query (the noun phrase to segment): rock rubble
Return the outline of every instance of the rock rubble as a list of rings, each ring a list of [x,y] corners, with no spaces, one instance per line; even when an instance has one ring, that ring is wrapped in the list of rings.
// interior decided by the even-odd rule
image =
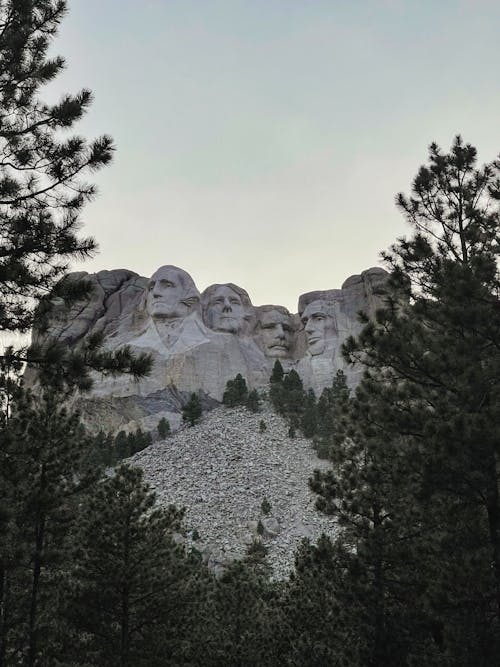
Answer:
[[[266,545],[274,578],[285,578],[293,567],[295,552],[303,537],[315,540],[323,533],[335,535],[336,521],[315,510],[315,497],[308,487],[308,479],[315,468],[326,470],[330,464],[317,458],[310,441],[302,437],[288,438],[288,423],[267,405],[259,413],[252,413],[244,408],[219,407],[204,415],[200,423],[192,428],[186,426],[169,438],[155,443],[129,460],[144,470],[146,480],[157,493],[159,502],[186,508],[185,525],[187,533],[186,543],[202,552],[210,567],[217,571],[230,560],[244,556],[248,544],[257,537]],[[260,508],[265,498],[271,506],[266,515]],[[258,429],[262,419],[267,427],[263,433]]]

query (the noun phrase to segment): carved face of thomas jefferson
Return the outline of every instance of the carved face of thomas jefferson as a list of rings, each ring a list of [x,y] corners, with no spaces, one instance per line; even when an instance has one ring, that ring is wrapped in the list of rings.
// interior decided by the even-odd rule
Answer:
[[[307,339],[309,352],[314,356],[323,354],[327,348],[332,346],[337,330],[334,308],[332,304],[318,300],[310,303],[303,311],[301,319]]]
[[[231,284],[222,284],[220,285],[212,285],[204,291],[202,297],[205,322],[212,330],[228,333],[238,334],[244,332],[247,327],[247,321],[249,318],[249,312],[252,307],[248,295],[243,289]]]
[[[152,319],[164,320],[169,319],[183,318],[192,312],[193,306],[199,302],[199,294],[191,277],[183,270],[171,265],[167,265],[159,268],[152,276],[147,286],[146,310]]]
[[[287,357],[290,353],[293,341],[293,333],[294,329],[290,313],[285,308],[277,307],[262,307],[258,312],[258,329],[260,340],[266,356],[277,358],[282,358]]]

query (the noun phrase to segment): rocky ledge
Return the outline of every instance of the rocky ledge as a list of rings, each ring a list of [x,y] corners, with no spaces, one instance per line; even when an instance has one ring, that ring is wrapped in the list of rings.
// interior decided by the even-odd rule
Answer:
[[[315,468],[328,469],[329,463],[318,459],[309,440],[301,437],[288,438],[288,424],[266,405],[259,413],[252,413],[244,408],[217,408],[203,416],[201,422],[193,427],[185,427],[167,439],[156,443],[132,457],[129,462],[144,469],[145,478],[156,492],[160,502],[186,508],[185,526],[187,531],[186,542],[201,552],[211,568],[216,571],[229,561],[243,556],[247,546],[255,538],[261,539],[268,550],[268,558],[274,578],[285,578],[293,567],[295,552],[303,537],[315,540],[323,533],[333,535],[336,530],[335,520],[318,512],[315,507],[315,495],[309,490],[308,479]],[[261,507],[265,498],[270,503],[266,513]],[[267,426],[261,433],[261,420]]]

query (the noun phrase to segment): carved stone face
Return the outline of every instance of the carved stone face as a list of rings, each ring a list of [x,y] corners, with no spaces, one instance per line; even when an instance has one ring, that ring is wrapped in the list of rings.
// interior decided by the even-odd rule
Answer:
[[[240,296],[230,287],[226,285],[220,285],[211,295],[208,306],[209,327],[217,331],[233,333],[239,333],[244,328],[245,320],[245,307]]]
[[[177,267],[169,266],[162,266],[154,273],[149,282],[146,303],[146,310],[152,319],[169,319],[185,317],[191,310],[193,303],[197,301],[197,291],[189,275]]]
[[[322,301],[314,301],[307,306],[303,311],[301,320],[307,337],[308,347],[309,352],[314,356],[323,354],[327,347],[331,346],[336,333],[336,323],[332,306]]]
[[[259,334],[265,354],[270,357],[281,358],[288,356],[292,347],[293,337],[293,328],[291,316],[277,309],[273,309],[260,313],[258,318]]]

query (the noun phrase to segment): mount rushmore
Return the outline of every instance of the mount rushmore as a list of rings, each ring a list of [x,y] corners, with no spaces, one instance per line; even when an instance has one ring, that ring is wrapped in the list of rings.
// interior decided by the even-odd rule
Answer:
[[[63,300],[53,299],[49,328],[33,331],[33,342],[46,346],[55,341],[77,347],[89,334],[102,333],[104,348],[115,351],[128,345],[133,351],[150,353],[153,360],[153,371],[144,379],[136,380],[128,376],[108,377],[95,374],[92,392],[78,401],[84,418],[92,429],[103,428],[113,431],[141,428],[153,431],[162,417],[167,417],[174,429],[179,425],[182,407],[191,392],[198,392],[207,408],[221,400],[227,381],[241,373],[251,388],[266,388],[275,359],[280,359],[285,371],[295,368],[307,387],[318,393],[331,382],[337,370],[343,370],[350,385],[356,385],[362,369],[345,363],[340,351],[346,337],[359,333],[361,326],[358,317],[360,310],[371,316],[382,302],[388,272],[380,268],[371,268],[347,279],[339,289],[308,292],[298,298],[298,314],[293,314],[281,305],[254,306],[246,290],[232,283],[213,284],[200,293],[191,276],[183,269],[167,264],[157,269],[149,279],[128,270],[120,269],[89,274],[85,272],[70,274],[70,279],[89,281],[93,287],[89,297],[67,307]]]

